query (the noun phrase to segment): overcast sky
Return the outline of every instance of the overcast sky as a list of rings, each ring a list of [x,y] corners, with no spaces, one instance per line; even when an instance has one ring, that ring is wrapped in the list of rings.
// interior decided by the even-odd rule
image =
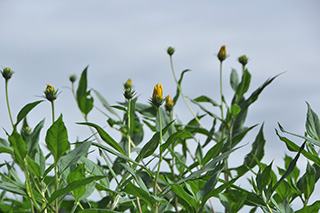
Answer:
[[[112,104],[123,100],[122,93],[123,83],[130,77],[139,97],[139,101],[146,103],[151,95],[154,85],[159,82],[163,84],[165,94],[175,95],[175,85],[171,73],[168,56],[165,51],[168,46],[176,47],[174,59],[177,76],[184,69],[192,69],[185,77],[182,87],[187,97],[194,98],[203,94],[219,100],[219,63],[215,56],[222,44],[227,46],[227,52],[230,56],[226,61],[224,67],[224,89],[227,95],[232,93],[228,84],[231,68],[241,69],[236,58],[245,53],[250,59],[248,68],[252,75],[252,84],[249,91],[253,91],[268,78],[286,71],[267,88],[249,112],[247,125],[265,122],[265,136],[267,140],[266,164],[273,160],[282,164],[285,148],[275,135],[274,130],[279,122],[289,131],[303,134],[305,121],[306,109],[305,101],[309,102],[313,109],[320,115],[319,82],[320,68],[320,2],[316,0],[304,1],[290,0],[251,1],[247,0],[237,1],[157,1],[78,1],[2,1],[0,4],[0,67],[12,67],[15,72],[9,86],[10,100],[14,117],[25,104],[39,100],[48,82],[62,92],[56,102],[56,115],[63,113],[68,128],[70,141],[75,141],[77,135],[84,136],[90,134],[87,129],[74,123],[83,119],[77,109],[70,90],[66,88],[69,84],[68,75],[75,74],[79,77],[83,69],[89,64],[88,77],[89,87],[97,89]],[[50,103],[43,103],[29,115],[29,122],[32,127],[46,116],[46,128],[50,125]],[[5,103],[4,80],[0,84],[3,88],[0,94],[0,127],[11,131]],[[176,113],[184,122],[192,118],[181,100],[176,107]],[[97,112],[93,112],[88,119],[103,126],[106,120]],[[243,143],[251,142],[258,129]],[[252,148],[249,144],[240,154],[246,153]],[[197,106],[192,106],[195,111],[200,112]],[[0,137],[5,138],[5,134],[2,130]]]

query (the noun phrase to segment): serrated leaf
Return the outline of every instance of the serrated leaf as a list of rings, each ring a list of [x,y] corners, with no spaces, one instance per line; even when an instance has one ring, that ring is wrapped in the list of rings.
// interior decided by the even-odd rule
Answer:
[[[11,145],[14,151],[15,157],[18,162],[23,165],[24,159],[27,153],[26,148],[26,144],[21,135],[14,129],[13,133],[8,138]]]

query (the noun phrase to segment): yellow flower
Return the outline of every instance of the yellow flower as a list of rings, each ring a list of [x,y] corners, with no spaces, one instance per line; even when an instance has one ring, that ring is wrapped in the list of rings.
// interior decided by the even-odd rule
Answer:
[[[165,99],[166,101],[165,107],[167,111],[170,111],[168,112],[172,111],[174,105],[173,100],[172,100],[170,95],[167,95]]]
[[[165,101],[166,99],[166,105],[171,106],[175,105],[174,104],[172,99],[170,95],[167,95]]]
[[[162,84],[158,85],[160,84],[156,84],[153,91],[152,99],[152,103],[157,107],[159,107],[163,102],[163,91]]]
[[[156,98],[160,99],[163,99],[163,91],[162,84],[158,85],[160,84],[156,84],[154,88],[152,99],[158,99]]]
[[[226,51],[226,47],[224,44],[220,49],[220,50],[217,56],[218,58],[221,62],[225,60],[227,56]]]

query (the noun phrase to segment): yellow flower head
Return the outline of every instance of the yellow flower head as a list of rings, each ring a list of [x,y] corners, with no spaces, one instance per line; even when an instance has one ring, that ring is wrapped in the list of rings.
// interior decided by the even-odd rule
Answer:
[[[220,49],[220,50],[217,56],[218,58],[221,62],[225,60],[227,56],[226,51],[226,47],[224,44]]]
[[[171,106],[175,105],[174,104],[172,99],[170,95],[167,95],[165,101],[166,99],[166,105]]]
[[[55,89],[49,84],[48,83],[45,91],[45,92],[49,92],[53,91],[54,93]]]
[[[160,84],[156,84],[154,88],[152,99],[163,99],[163,91],[162,84],[158,85]]]
[[[159,107],[163,102],[163,91],[162,84],[158,85],[160,84],[156,84],[153,91],[152,100],[151,100],[153,104],[157,107]]]

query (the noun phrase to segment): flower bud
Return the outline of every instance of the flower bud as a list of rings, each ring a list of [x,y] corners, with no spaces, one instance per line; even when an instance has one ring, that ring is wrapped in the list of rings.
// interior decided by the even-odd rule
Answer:
[[[128,99],[128,100],[133,98],[135,94],[135,92],[136,91],[132,90],[132,83],[131,79],[128,79],[126,83],[124,85],[124,92],[123,94],[126,99]]]
[[[130,88],[131,90],[132,84],[132,80],[130,79],[129,78],[125,84],[124,85],[125,90],[126,89]]]
[[[227,56],[226,51],[226,47],[224,44],[220,49],[220,50],[217,56],[220,61],[221,62],[225,60]]]
[[[166,95],[165,102],[166,100],[165,107],[168,112],[171,112],[173,110],[173,106],[174,106],[173,100],[172,100],[170,95],[168,95],[167,97]]]
[[[45,96],[45,97],[48,101],[52,102],[56,99],[58,95],[57,92],[59,91],[57,91],[49,84],[47,84],[47,86],[44,92]]]
[[[175,49],[173,47],[168,47],[167,52],[171,57],[174,53],[175,51]]]
[[[162,84],[158,85],[160,84],[156,84],[154,88],[152,97],[151,102],[157,107],[161,106],[163,102],[163,91]]]
[[[238,58],[239,63],[240,63],[244,66],[248,63],[248,59],[246,55],[243,55]]]
[[[72,74],[74,75],[70,75],[69,78],[70,82],[73,83],[75,82],[77,78],[76,75]]]
[[[10,67],[7,67],[2,70],[4,71],[1,71],[2,76],[4,77],[6,81],[10,79],[12,77],[13,73],[14,73]]]

